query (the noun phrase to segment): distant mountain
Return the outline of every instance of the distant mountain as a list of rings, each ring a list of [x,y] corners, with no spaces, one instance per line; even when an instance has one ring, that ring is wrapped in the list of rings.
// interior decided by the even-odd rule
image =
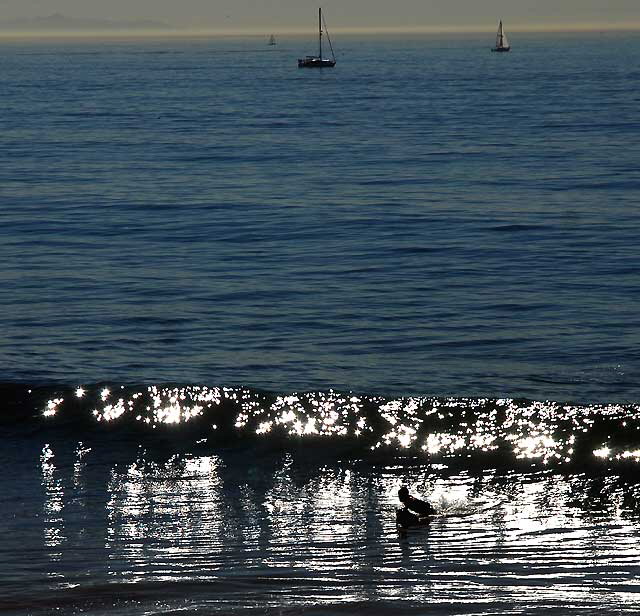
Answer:
[[[148,20],[120,20],[81,18],[70,17],[57,13],[48,16],[9,20],[0,22],[0,31],[19,31],[24,32],[43,31],[79,31],[83,30],[96,31],[135,30],[169,30],[174,28],[165,23]]]

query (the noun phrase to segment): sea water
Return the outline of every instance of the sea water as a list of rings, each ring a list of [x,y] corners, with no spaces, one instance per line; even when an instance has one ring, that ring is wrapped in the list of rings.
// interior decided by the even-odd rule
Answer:
[[[491,54],[491,40],[480,36],[336,37],[337,66],[327,70],[298,70],[295,60],[313,50],[306,39],[279,37],[276,48],[257,38],[82,41],[4,41],[0,46],[0,354],[1,360],[0,611],[17,614],[402,613],[462,614],[635,612],[638,604],[640,489],[638,258],[640,36],[632,33],[511,36],[512,53]],[[440,511],[427,528],[397,532],[394,512],[403,483]]]

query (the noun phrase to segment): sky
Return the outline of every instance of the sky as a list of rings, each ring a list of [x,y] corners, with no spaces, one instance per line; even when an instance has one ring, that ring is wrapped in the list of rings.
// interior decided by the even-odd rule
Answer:
[[[349,29],[494,29],[498,19],[503,19],[509,29],[580,27],[589,26],[604,29],[608,27],[640,27],[640,0],[321,0],[330,30]],[[0,22],[22,18],[42,17],[57,13],[74,18],[124,20],[155,20],[172,26],[204,30],[273,32],[306,31],[314,27],[319,0],[44,0],[0,0]]]

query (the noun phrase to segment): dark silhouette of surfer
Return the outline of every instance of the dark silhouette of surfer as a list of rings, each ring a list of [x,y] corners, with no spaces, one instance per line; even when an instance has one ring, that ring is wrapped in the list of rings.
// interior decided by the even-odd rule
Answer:
[[[424,524],[428,522],[428,516],[436,512],[434,508],[430,503],[410,495],[406,486],[402,486],[398,492],[398,498],[403,505],[403,509],[396,509],[396,519],[399,524],[404,527]]]

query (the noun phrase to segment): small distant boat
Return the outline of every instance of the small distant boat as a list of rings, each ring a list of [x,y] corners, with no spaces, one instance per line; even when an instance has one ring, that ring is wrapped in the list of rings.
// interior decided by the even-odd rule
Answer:
[[[277,44],[275,36],[273,34],[269,36],[268,45],[270,46],[274,46]]]
[[[307,56],[304,58],[298,60],[298,67],[303,68],[301,67],[309,68],[316,67],[320,68],[325,67],[332,67],[336,65],[336,60],[326,24],[323,17],[321,8],[319,8],[318,24],[319,52],[317,56]],[[331,52],[331,59],[327,58],[323,58],[322,46],[323,32],[323,24],[324,26],[324,33],[326,33],[327,38]]]
[[[504,32],[502,21],[500,19],[498,30],[496,37],[496,46],[491,51],[498,52],[510,52],[510,47],[507,38]]]

